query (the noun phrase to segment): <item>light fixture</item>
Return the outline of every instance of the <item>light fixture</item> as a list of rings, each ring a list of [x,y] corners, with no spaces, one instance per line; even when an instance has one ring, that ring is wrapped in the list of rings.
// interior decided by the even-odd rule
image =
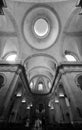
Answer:
[[[59,103],[59,100],[57,96],[55,96],[55,103]]]
[[[61,98],[65,97],[65,92],[63,86],[63,84],[61,82],[59,85],[59,93],[58,91],[59,95],[60,99]]]
[[[28,105],[26,109],[30,110],[30,105],[29,107]]]
[[[21,91],[19,92],[18,92],[16,96],[19,97],[23,96],[22,95]]]
[[[29,106],[32,107],[33,105],[31,102]]]
[[[33,107],[33,104],[31,103],[29,103],[27,107]]]
[[[64,97],[64,95],[61,91],[59,94],[59,97]]]
[[[59,103],[59,100],[57,99],[55,99],[55,103]]]
[[[51,106],[50,109],[53,110],[54,110],[54,106]]]
[[[16,61],[17,57],[17,53],[15,52],[11,52],[7,54],[6,54],[5,58],[7,62],[11,62],[12,63]]]
[[[26,99],[24,97],[22,100],[22,103],[26,103]]]

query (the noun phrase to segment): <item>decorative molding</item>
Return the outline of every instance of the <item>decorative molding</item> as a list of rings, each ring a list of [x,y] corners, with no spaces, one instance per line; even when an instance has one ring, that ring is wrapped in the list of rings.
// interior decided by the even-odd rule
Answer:
[[[30,2],[31,3],[32,2],[32,3],[61,2],[61,1],[69,1],[69,0],[10,0],[10,1],[17,1],[17,2]],[[71,1],[71,0],[70,0]]]

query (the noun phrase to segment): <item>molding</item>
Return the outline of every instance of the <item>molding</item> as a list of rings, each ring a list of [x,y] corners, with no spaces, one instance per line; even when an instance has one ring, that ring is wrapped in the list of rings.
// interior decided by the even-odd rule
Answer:
[[[51,2],[63,2],[63,1],[69,1],[69,0],[10,0],[10,1],[16,1],[16,2],[27,2],[27,3],[30,2],[30,3],[46,3],[46,2],[50,2],[51,3]],[[71,1],[71,0],[70,0]],[[75,0],[74,0],[75,1]],[[76,0],[77,1],[77,0]]]

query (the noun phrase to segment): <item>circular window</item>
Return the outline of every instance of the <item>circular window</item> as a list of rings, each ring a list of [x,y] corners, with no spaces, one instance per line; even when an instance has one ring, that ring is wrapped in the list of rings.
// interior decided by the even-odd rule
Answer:
[[[41,18],[40,18],[36,20],[34,24],[34,31],[37,36],[42,37],[43,37],[47,35],[49,31],[49,27],[48,23],[45,19]]]
[[[4,86],[6,82],[6,76],[2,73],[0,73],[0,88]]]
[[[78,74],[80,75],[77,75],[75,80],[77,85],[82,89],[82,75]]]
[[[82,86],[82,75],[80,75],[77,80],[78,84]]]

